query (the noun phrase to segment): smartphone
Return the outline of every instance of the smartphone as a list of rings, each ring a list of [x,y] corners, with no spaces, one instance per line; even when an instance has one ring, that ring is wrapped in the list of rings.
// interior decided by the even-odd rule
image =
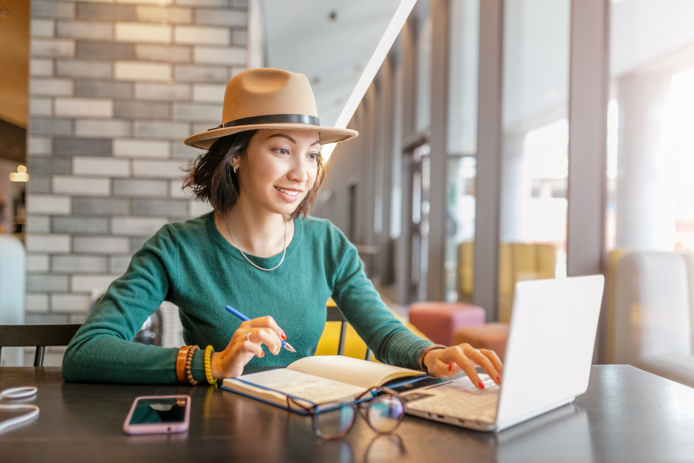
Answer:
[[[127,434],[150,434],[173,433],[182,433],[187,431],[189,427],[190,407],[191,397],[187,395],[173,395],[169,396],[140,396],[135,399],[125,420],[122,431]]]

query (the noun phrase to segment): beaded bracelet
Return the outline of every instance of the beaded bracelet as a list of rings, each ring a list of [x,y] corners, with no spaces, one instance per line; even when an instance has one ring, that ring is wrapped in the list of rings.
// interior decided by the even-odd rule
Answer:
[[[188,351],[185,367],[186,378],[192,386],[198,385],[199,381],[195,380],[192,374],[192,363],[195,351],[199,350],[199,347],[196,345],[192,345]]]
[[[205,375],[209,384],[216,385],[216,381],[212,375],[211,370],[211,356],[214,352],[213,346],[209,345],[205,348],[204,363]]]
[[[439,344],[432,344],[421,351],[419,355],[418,362],[421,371],[425,372],[428,376],[430,374],[426,365],[424,361],[426,354],[433,350],[442,349],[446,349],[447,346]]]

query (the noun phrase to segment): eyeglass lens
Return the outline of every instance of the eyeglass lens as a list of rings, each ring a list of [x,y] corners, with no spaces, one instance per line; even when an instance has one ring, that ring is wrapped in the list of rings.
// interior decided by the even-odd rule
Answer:
[[[318,411],[314,416],[314,421],[316,430],[321,437],[327,439],[342,437],[350,430],[355,418],[355,408],[348,404],[332,404],[332,406],[325,407]]]
[[[394,430],[400,422],[404,413],[404,405],[402,401],[396,397],[387,395],[376,398],[370,403],[367,412],[367,416],[370,424],[377,432],[384,433],[388,433]]]

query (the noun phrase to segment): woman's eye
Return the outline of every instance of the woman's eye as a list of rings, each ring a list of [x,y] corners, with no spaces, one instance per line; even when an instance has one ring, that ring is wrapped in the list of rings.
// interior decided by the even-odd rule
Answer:
[[[284,155],[289,154],[289,150],[284,148],[278,148],[274,150],[279,154]]]
[[[313,160],[317,160],[320,156],[320,153],[309,153],[308,155],[309,159]]]

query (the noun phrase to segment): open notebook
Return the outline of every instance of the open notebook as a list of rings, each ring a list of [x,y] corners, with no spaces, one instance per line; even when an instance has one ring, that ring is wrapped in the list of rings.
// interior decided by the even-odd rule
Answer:
[[[486,375],[482,375],[486,388],[479,391],[466,376],[402,392],[410,415],[483,431],[499,431],[571,402],[577,396],[585,392],[588,384],[604,284],[603,275],[517,282],[516,286],[501,387],[497,386]]]

